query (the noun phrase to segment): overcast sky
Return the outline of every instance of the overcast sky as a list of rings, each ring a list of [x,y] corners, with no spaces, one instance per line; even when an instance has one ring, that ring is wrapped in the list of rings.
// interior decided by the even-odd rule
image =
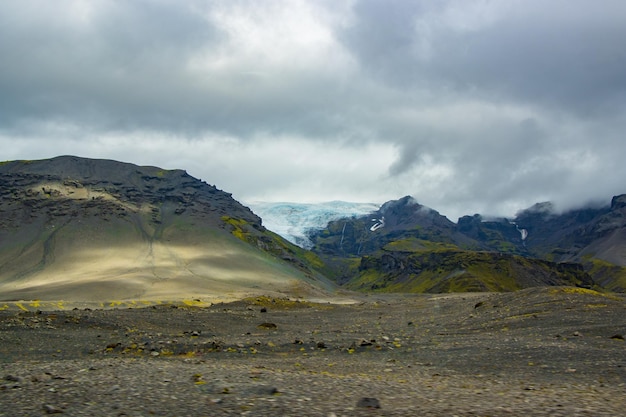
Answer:
[[[626,6],[624,0],[416,0],[312,1],[234,0],[1,0],[0,5],[0,160],[47,158],[67,154],[187,170],[192,175],[233,194],[239,200],[314,202],[336,200],[379,203],[409,195],[456,221],[460,215],[478,213],[508,216],[537,202],[550,200],[562,209],[626,193]]]

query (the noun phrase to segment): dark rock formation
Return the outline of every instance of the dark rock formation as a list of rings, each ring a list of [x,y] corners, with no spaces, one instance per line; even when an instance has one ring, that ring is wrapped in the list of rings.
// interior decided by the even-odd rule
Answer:
[[[310,238],[314,245],[313,249],[335,267],[338,282],[356,288],[367,288],[403,291],[412,289],[422,291],[443,290],[433,282],[453,274],[459,280],[462,275],[467,283],[468,272],[461,267],[452,267],[462,252],[465,259],[473,258],[474,270],[481,263],[484,269],[474,274],[479,282],[481,274],[495,276],[492,266],[497,264],[502,272],[510,273],[517,282],[508,282],[474,285],[447,285],[446,288],[472,288],[476,290],[510,290],[535,285],[576,285],[589,286],[595,283],[612,290],[623,291],[626,285],[626,195],[614,197],[610,206],[589,207],[557,213],[551,203],[539,203],[518,213],[514,219],[499,218],[486,219],[478,214],[460,217],[456,225],[435,211],[419,204],[411,196],[385,203],[380,210],[364,217],[341,219],[330,223],[326,229],[312,232]],[[420,258],[420,265],[425,257],[432,259],[427,263],[431,269],[410,270],[413,263],[406,260]],[[358,269],[344,259],[361,258]],[[506,258],[510,265],[503,269],[501,263]],[[429,282],[415,283],[428,275]],[[507,276],[501,274],[499,280],[507,280]],[[537,280],[527,279],[535,273]],[[412,286],[404,285],[411,280]],[[550,271],[547,275],[540,271]]]

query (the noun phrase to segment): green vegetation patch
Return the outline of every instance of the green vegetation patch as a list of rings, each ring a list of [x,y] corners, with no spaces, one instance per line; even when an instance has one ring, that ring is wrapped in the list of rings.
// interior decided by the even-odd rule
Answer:
[[[626,268],[614,264],[603,260],[587,256],[584,263],[585,270],[589,273],[597,284],[610,291],[619,292],[626,292]]]
[[[591,281],[579,265],[569,264],[556,264],[540,260],[513,255],[494,252],[482,252],[446,249],[443,244],[438,250],[414,252],[384,252],[362,257],[356,275],[345,284],[347,288],[360,291],[430,293],[473,292],[507,292],[540,285],[554,285],[553,282],[561,282],[557,285],[576,285],[587,284]],[[413,248],[417,242],[413,241]]]
[[[440,251],[458,250],[458,247],[452,244],[432,241],[411,237],[403,239],[395,240],[386,244],[383,249],[388,251],[405,252],[412,252],[435,251],[442,250]]]
[[[248,224],[248,222],[242,219],[239,219],[228,216],[222,216],[221,219],[226,223],[232,226],[232,230],[231,233],[238,238],[244,241],[249,242],[249,233],[244,229]]]
[[[297,246],[284,239],[275,233],[268,230],[261,230],[245,220],[228,216],[222,216],[221,218],[226,224],[230,226],[230,231],[234,236],[267,254],[269,258],[280,261],[284,265],[288,264],[304,272],[307,277],[318,276],[330,276],[332,272],[321,258],[312,252]]]
[[[613,300],[617,301],[621,301],[621,299],[615,295],[608,293],[603,293],[595,290],[583,288],[575,287],[558,287],[549,289],[552,295],[561,294],[570,294],[583,295],[595,297],[599,297]],[[603,304],[599,304],[588,304],[587,307],[591,308],[595,307],[597,308],[602,307],[607,305]]]

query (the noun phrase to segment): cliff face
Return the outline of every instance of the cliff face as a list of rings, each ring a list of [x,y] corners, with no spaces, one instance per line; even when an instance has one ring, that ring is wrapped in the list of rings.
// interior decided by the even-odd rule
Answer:
[[[297,254],[298,249],[265,230],[259,217],[233,199],[231,195],[190,176],[184,171],[145,167],[113,161],[87,159],[67,156],[41,161],[13,161],[0,165],[0,299],[130,298],[193,296],[217,296],[226,291],[247,291],[255,287],[269,291],[314,286],[316,273]]]

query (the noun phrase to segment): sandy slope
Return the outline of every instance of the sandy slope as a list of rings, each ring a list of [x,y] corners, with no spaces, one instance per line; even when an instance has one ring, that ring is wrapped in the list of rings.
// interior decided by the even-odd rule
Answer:
[[[23,252],[18,265],[24,270],[24,263],[31,263],[27,273],[0,283],[0,300],[54,300],[79,301],[144,299],[229,298],[236,299],[242,295],[263,292],[307,293],[313,291],[304,274],[293,267],[254,248],[225,231],[215,231],[189,234],[186,239],[178,237],[179,231],[175,231],[159,240],[146,239],[131,229],[109,234],[95,231],[92,224],[91,230],[96,239],[85,237],[91,234],[77,226],[68,226],[56,232],[53,238],[43,242],[37,242]],[[7,267],[12,268],[9,261]]]
[[[263,293],[316,294],[335,288],[326,280],[309,278],[315,274],[294,257],[286,242],[266,232],[257,216],[226,193],[179,170],[164,170],[154,167],[142,167],[118,162],[65,156],[42,161],[16,161],[0,164],[0,300],[59,300],[84,302],[114,300],[208,298],[239,298],[244,294]]]

